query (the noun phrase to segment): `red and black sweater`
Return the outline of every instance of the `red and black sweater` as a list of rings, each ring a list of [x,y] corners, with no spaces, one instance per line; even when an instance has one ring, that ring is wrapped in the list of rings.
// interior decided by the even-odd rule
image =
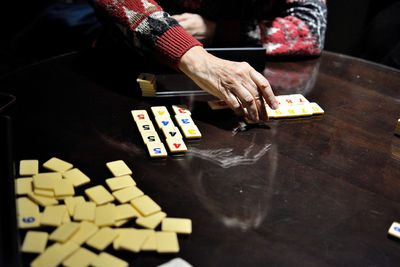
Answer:
[[[174,68],[178,66],[180,59],[191,47],[202,44],[183,30],[176,21],[168,14],[178,14],[186,12],[196,13],[208,19],[217,23],[215,42],[220,46],[238,46],[265,45],[269,55],[319,55],[323,48],[327,19],[327,10],[325,0],[200,0],[159,0],[160,5],[153,0],[94,0],[95,7],[103,21],[110,21],[118,27],[129,44],[141,50],[150,52],[157,55],[163,61]]]

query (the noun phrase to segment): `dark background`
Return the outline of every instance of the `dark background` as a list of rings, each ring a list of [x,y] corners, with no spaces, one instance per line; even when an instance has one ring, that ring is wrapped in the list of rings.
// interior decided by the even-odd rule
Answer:
[[[91,46],[99,30],[96,17],[79,14],[81,20],[77,21],[72,20],[67,24],[58,18],[78,15],[73,8],[64,9],[65,5],[72,1],[76,4],[81,4],[86,2],[69,0],[60,1],[48,0],[36,1],[21,0],[17,1],[3,1],[0,9],[1,31],[0,52],[0,75],[25,65],[57,55],[77,50]],[[331,51],[362,58],[396,68],[400,68],[400,15],[400,1],[386,0],[375,1],[369,0],[328,0],[328,25],[325,44],[325,50]]]

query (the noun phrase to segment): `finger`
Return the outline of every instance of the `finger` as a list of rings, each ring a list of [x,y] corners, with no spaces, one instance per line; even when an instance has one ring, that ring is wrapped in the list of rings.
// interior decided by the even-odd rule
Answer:
[[[259,116],[258,109],[256,103],[256,99],[255,99],[253,94],[249,91],[250,89],[246,86],[242,84],[237,84],[235,85],[236,89],[232,90],[234,93],[239,99],[244,107],[246,108],[251,120],[255,121],[259,121]]]
[[[267,121],[268,119],[267,111],[265,106],[265,102],[262,94],[260,90],[258,90],[257,86],[249,76],[247,81],[243,81],[243,86],[252,94],[254,99],[255,99],[255,103],[257,108],[259,119],[263,121]]]
[[[267,79],[261,74],[253,69],[254,70],[250,71],[250,75],[253,80],[257,85],[268,105],[273,109],[277,109],[279,105],[277,100]]]
[[[241,117],[245,115],[242,104],[240,101],[228,88],[224,87],[218,90],[221,94],[221,96],[219,96],[219,98],[225,101],[228,105],[235,113],[236,115],[241,116]]]

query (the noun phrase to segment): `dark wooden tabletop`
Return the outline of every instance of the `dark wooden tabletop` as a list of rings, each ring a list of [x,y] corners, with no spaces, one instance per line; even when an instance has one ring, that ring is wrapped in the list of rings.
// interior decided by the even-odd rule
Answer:
[[[92,179],[91,184],[78,190],[76,194],[83,194],[83,189],[98,184],[105,184],[104,179],[112,177],[104,163],[123,159],[132,170],[137,186],[159,204],[169,217],[191,218],[194,232],[188,236],[179,236],[180,253],[170,255],[161,255],[150,252],[135,254],[108,248],[108,252],[130,262],[131,266],[156,266],[177,256],[196,266],[398,266],[400,262],[400,242],[387,237],[387,232],[393,221],[400,221],[400,138],[394,135],[394,128],[400,116],[400,71],[341,55],[324,52],[320,58],[290,61],[267,60],[263,73],[269,80],[277,95],[300,93],[311,101],[316,102],[325,110],[325,115],[294,119],[272,120],[263,126],[247,126],[229,110],[212,111],[206,103],[214,97],[193,92],[199,89],[181,74],[156,70],[159,91],[165,93],[155,98],[142,98],[135,80],[140,72],[152,71],[151,65],[101,52],[92,51],[62,56],[27,68],[3,78],[0,82],[1,90],[14,94],[17,99],[15,108],[10,111],[14,122],[15,163],[22,159],[38,159],[42,163],[55,156],[74,164]],[[187,141],[188,151],[183,155],[169,156],[165,159],[150,159],[130,113],[134,109],[148,109],[156,104],[171,108],[171,104],[187,104],[192,111],[192,116],[204,137],[199,140]],[[29,262],[34,257],[23,254],[24,263]]]

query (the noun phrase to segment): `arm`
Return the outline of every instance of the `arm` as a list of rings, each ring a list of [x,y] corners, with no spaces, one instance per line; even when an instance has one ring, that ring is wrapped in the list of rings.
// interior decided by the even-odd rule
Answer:
[[[265,103],[269,104],[272,108],[277,108],[277,102],[266,78],[253,69],[249,64],[229,61],[217,58],[206,52],[198,41],[181,28],[177,22],[166,13],[152,0],[96,0],[96,6],[104,17],[112,20],[122,32],[124,37],[129,43],[137,48],[145,50],[157,55],[161,60],[173,67],[181,70],[201,88],[227,102],[237,114],[246,116],[254,121],[268,120]]]
[[[263,44],[266,46],[268,55],[319,55],[323,48],[327,19],[327,10],[325,0],[285,0],[277,12],[272,20],[236,21],[220,21],[212,22],[201,16],[187,13],[174,16],[186,31],[204,43],[213,39],[218,46],[230,46],[259,45]],[[254,9],[263,9],[261,5],[251,7]]]
[[[94,0],[94,6],[98,15],[103,23],[110,23],[121,31],[123,37],[128,44],[142,51],[153,54],[161,61],[174,68],[177,69],[181,58],[189,49],[195,46],[201,46],[201,43],[188,34],[179,24],[166,13],[162,9],[154,0]]]

